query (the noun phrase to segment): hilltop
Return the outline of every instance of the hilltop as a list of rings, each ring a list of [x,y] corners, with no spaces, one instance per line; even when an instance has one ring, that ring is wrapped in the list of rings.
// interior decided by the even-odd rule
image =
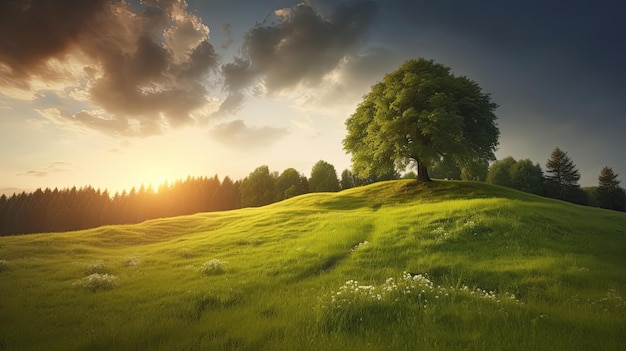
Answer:
[[[135,225],[106,226],[85,231],[0,238],[0,350],[83,349],[95,350],[128,349],[169,350],[226,349],[333,349],[524,350],[621,349],[626,341],[626,271],[626,214],[571,204],[481,183],[445,181],[418,183],[411,181],[388,181],[334,193],[311,193],[267,206],[154,220]]]

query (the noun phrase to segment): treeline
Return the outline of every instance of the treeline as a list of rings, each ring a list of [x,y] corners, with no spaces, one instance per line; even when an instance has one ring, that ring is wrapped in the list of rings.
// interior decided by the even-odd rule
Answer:
[[[288,168],[281,173],[271,172],[267,166],[260,166],[242,180],[233,181],[229,176],[220,181],[217,175],[213,177],[192,177],[169,184],[162,184],[155,189],[151,186],[143,186],[112,195],[106,190],[102,191],[89,186],[81,188],[61,189],[38,189],[31,193],[22,192],[8,197],[4,195],[0,196],[0,235],[69,231],[92,228],[105,225],[138,223],[150,219],[169,217],[204,212],[209,212],[261,206],[310,192],[338,191],[344,188],[369,183],[376,179],[360,179],[345,170],[344,177],[349,175],[350,179],[339,180],[334,166],[324,161],[319,161],[314,165],[309,178],[292,168]]]
[[[150,219],[202,212],[228,210],[240,207],[239,196],[239,184],[226,177],[221,181],[216,177],[189,178],[169,184],[162,184],[157,189],[141,186],[138,190],[134,188],[128,192],[117,193],[112,196],[106,191],[97,190],[90,186],[81,188],[45,190],[38,189],[34,192],[15,194],[7,198],[4,194],[0,198],[0,235],[6,235],[30,233],[67,231],[84,229],[113,224],[126,224],[137,223]]]
[[[494,163],[489,167],[486,178],[487,183],[509,187],[526,192],[579,204],[586,205],[620,211],[626,211],[626,194],[619,184],[618,175],[609,167],[603,167],[598,177],[598,186],[594,187],[582,188],[579,184],[580,174],[574,163],[566,153],[557,147],[552,153],[546,164],[545,175],[539,163],[534,164],[528,159],[516,160],[512,157],[505,158]]]
[[[91,187],[64,189],[38,189],[34,192],[0,196],[0,235],[66,231],[86,229],[106,225],[139,223],[146,220],[190,214],[262,206],[310,192],[338,191],[383,180],[399,179],[400,175],[394,172],[381,177],[360,178],[348,170],[344,170],[339,179],[334,166],[324,161],[319,161],[312,167],[310,179],[293,168],[289,168],[280,173],[270,171],[268,166],[260,166],[242,180],[233,181],[229,176],[220,181],[217,175],[213,177],[189,177],[185,180],[162,184],[156,189],[150,186],[114,194]],[[545,175],[539,164],[535,164],[529,160],[516,160],[510,157],[472,169],[460,169],[453,165],[441,165],[433,168],[433,176],[441,178],[475,180],[508,187],[535,194],[581,204],[622,211],[626,211],[626,196],[617,179],[618,175],[608,166],[601,170],[597,187],[581,188],[578,183],[580,175],[573,162],[566,153],[556,148],[547,163]],[[403,178],[415,178],[416,174],[409,172]]]

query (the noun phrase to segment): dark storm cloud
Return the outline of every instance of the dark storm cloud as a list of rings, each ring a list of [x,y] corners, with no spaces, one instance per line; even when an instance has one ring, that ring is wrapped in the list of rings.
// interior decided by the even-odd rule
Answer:
[[[46,90],[58,79],[63,85],[55,93],[70,104],[75,101],[92,104],[98,109],[73,113],[59,108],[57,115],[65,118],[67,123],[74,123],[111,134],[124,135],[147,135],[160,133],[165,126],[177,126],[194,122],[193,111],[201,108],[208,103],[205,79],[218,65],[219,58],[208,39],[209,28],[195,15],[187,11],[187,2],[177,0],[159,1],[143,1],[140,12],[135,12],[124,2],[111,1],[31,0],[0,2],[0,72],[5,78],[0,81],[0,89],[14,95],[21,90],[34,95]],[[72,94],[66,92],[69,85]]]
[[[514,85],[526,90],[538,90],[539,84],[547,102],[535,101],[543,107],[552,102],[554,98],[566,99],[573,94],[597,96],[609,94],[608,98],[615,100],[626,95],[626,70],[623,65],[626,60],[626,29],[623,19],[626,15],[626,2],[614,1],[531,1],[507,2],[488,0],[475,3],[460,0],[440,1],[413,1],[391,0],[382,2],[388,21],[396,19],[395,29],[386,39],[407,43],[411,37],[438,54],[449,54],[449,60],[454,62],[454,54],[460,61],[467,58],[458,56],[461,47],[467,51],[474,49],[480,57],[475,64],[497,64],[491,71],[500,70],[511,72],[512,81],[501,75],[491,75],[502,84]],[[427,42],[427,37],[437,37],[438,43]]]
[[[288,134],[287,130],[282,128],[266,127],[249,127],[241,120],[235,120],[235,121],[219,124],[210,131],[210,135],[212,139],[225,145],[238,148],[261,147],[271,145],[280,138]]]
[[[322,15],[306,3],[301,3],[295,7],[276,10],[272,15],[246,33],[242,50],[243,55],[231,63],[221,66],[226,87],[230,93],[238,93],[258,80],[262,81],[268,93],[277,92],[300,85],[314,86],[320,83],[325,75],[335,69],[347,55],[356,53],[361,47],[378,11],[378,5],[371,1],[356,1],[334,6],[329,16]]]
[[[10,78],[18,79],[28,75],[34,70],[39,70],[42,62],[48,58],[61,54],[67,50],[69,46],[77,42],[81,33],[86,29],[97,14],[102,12],[107,5],[107,0],[82,1],[64,0],[49,1],[44,0],[6,0],[0,2],[0,61],[9,67]]]

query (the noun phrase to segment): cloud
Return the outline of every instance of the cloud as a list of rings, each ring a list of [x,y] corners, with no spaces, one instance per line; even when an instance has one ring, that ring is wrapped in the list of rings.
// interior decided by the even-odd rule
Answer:
[[[160,133],[166,128],[179,126],[196,122],[199,110],[203,110],[209,102],[206,79],[219,65],[219,57],[208,40],[209,28],[194,14],[188,11],[185,0],[144,0],[136,13],[127,2],[103,0],[83,1],[61,0],[39,1],[0,1],[0,92],[11,97],[31,100],[42,94],[55,94],[64,102],[47,109],[56,109],[61,123],[74,124],[98,130],[108,134],[145,136]],[[88,110],[72,111],[66,106],[86,104],[96,107]]]
[[[359,51],[378,11],[376,3],[369,1],[357,1],[333,6],[329,16],[321,14],[308,4],[303,3],[291,8],[278,9],[262,23],[255,26],[246,33],[242,49],[242,55],[232,62],[222,66],[225,88],[230,94],[237,93],[262,81],[267,93],[272,94],[299,86],[319,86],[323,81],[324,76],[338,67],[344,58]]]
[[[307,90],[297,101],[297,105],[306,109],[315,109],[336,111],[337,107],[344,107],[352,112],[358,102],[362,100],[363,95],[370,91],[372,85],[383,79],[384,75],[389,73],[390,67],[396,67],[401,64],[402,59],[395,53],[387,49],[379,47],[373,47],[360,54],[345,56],[335,69],[325,75],[322,83],[318,88]]]
[[[247,148],[252,146],[257,147],[269,146],[275,142],[280,138],[288,134],[288,130],[281,128],[267,127],[249,127],[241,120],[235,120],[235,121],[219,124],[214,127],[209,133],[213,140],[228,146],[239,148]]]
[[[25,172],[18,174],[18,176],[26,176],[43,177],[47,176],[52,173],[62,172],[67,171],[71,163],[65,162],[52,162],[43,167],[39,169],[25,171]]]

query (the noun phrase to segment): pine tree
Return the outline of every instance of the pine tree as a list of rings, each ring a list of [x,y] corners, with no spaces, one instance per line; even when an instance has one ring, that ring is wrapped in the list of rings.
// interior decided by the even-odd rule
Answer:
[[[619,185],[620,181],[616,179],[618,176],[610,167],[603,167],[599,176],[599,185],[596,191],[598,197],[599,207],[615,210],[625,211],[625,199],[626,197],[623,189]]]
[[[586,194],[580,188],[578,182],[580,178],[580,174],[573,162],[566,153],[557,147],[552,153],[550,158],[546,164],[546,190],[547,196],[567,201],[579,203],[586,203]]]

